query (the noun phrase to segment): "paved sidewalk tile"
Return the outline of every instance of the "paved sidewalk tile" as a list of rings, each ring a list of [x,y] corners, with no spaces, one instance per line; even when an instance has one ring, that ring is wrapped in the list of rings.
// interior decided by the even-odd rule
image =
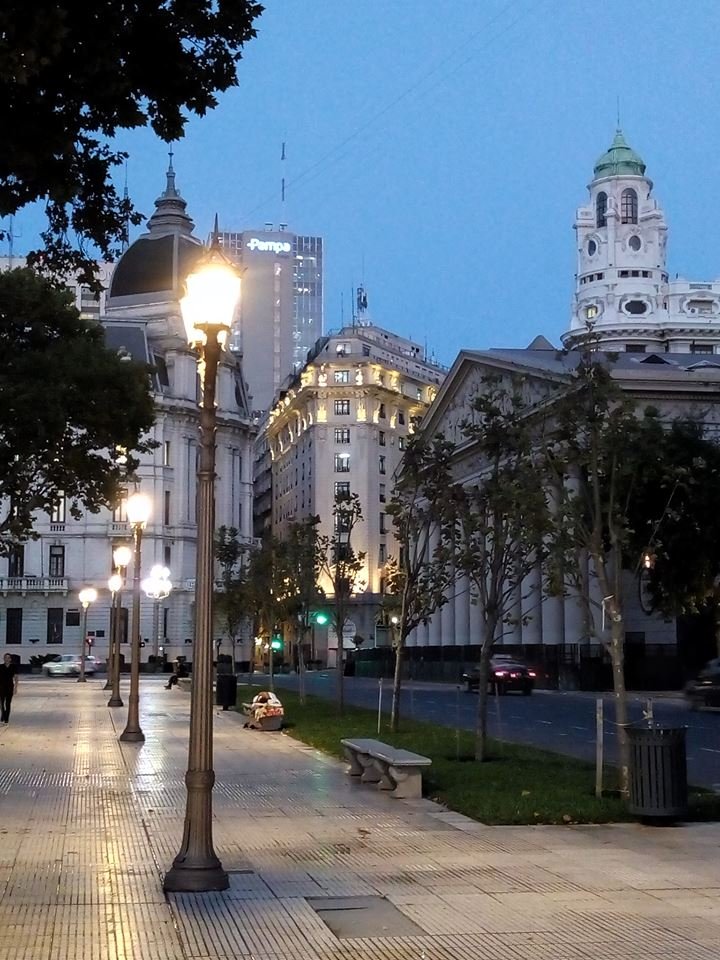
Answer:
[[[600,827],[485,827],[427,801],[399,801],[348,780],[341,764],[283,735],[245,731],[235,714],[215,713],[214,846],[231,876],[228,892],[164,896],[161,878],[179,848],[184,814],[189,698],[183,691],[165,691],[157,677],[142,681],[141,714],[145,745],[118,744],[126,711],[108,709],[101,681],[26,680],[13,704],[13,723],[0,730],[0,960],[405,960],[719,960],[720,949],[720,826],[699,824],[660,831],[629,824]]]

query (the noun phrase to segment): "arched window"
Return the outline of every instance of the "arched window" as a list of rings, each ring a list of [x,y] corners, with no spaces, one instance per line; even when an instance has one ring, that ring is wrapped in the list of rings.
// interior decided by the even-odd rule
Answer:
[[[638,220],[638,200],[636,191],[630,187],[622,191],[621,200],[621,223],[626,224],[637,224]]]
[[[605,192],[601,192],[597,195],[596,204],[596,223],[597,227],[604,227],[607,223],[607,195]]]

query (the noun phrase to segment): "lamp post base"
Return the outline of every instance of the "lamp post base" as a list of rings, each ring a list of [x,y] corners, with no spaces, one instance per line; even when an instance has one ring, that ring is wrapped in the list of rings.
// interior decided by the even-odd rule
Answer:
[[[103,688],[103,690],[111,690],[112,688],[112,684],[109,678]]]
[[[112,697],[108,700],[107,707],[120,707],[124,706],[123,700],[119,697]]]
[[[123,742],[145,742],[145,734],[140,730],[126,730],[119,735],[119,740]]]
[[[82,677],[78,677],[77,682],[80,683],[85,683],[86,681],[86,677],[84,676],[80,676]]]
[[[195,866],[188,862],[174,863],[171,869],[165,876],[163,883],[164,892],[187,892],[194,893],[199,892],[222,891],[229,888],[229,877],[222,867],[220,861],[216,859],[214,863],[206,863]]]

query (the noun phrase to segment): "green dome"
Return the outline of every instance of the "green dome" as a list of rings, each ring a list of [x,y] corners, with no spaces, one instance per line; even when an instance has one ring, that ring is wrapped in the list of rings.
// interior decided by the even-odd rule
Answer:
[[[611,176],[630,175],[644,175],[646,167],[640,156],[626,143],[622,130],[618,129],[611,146],[598,160],[594,168],[594,179]]]

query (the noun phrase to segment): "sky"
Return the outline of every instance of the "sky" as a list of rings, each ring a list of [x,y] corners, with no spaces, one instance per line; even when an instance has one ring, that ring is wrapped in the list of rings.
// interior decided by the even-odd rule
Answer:
[[[240,63],[238,87],[222,95],[216,111],[188,123],[186,137],[174,146],[177,181],[201,237],[207,237],[216,210],[222,230],[258,229],[266,222],[287,222],[291,230],[325,237],[325,330],[336,329],[350,319],[352,288],[365,284],[371,319],[383,327],[421,342],[438,361],[451,365],[459,350],[526,346],[540,332],[557,345],[569,325],[575,266],[573,224],[576,207],[585,201],[594,163],[614,138],[619,97],[621,124],[630,145],[642,155],[669,223],[669,268],[672,275],[707,281],[720,277],[720,194],[715,185],[719,147],[717,41],[720,34],[720,4],[715,0],[595,0],[384,0],[264,0],[266,9]],[[130,153],[127,184],[136,207],[148,216],[164,184],[168,147],[146,130],[123,135],[116,142]],[[41,219],[29,210],[15,217],[15,252],[21,253],[35,242]],[[284,205],[280,188],[283,175],[287,185]]]

